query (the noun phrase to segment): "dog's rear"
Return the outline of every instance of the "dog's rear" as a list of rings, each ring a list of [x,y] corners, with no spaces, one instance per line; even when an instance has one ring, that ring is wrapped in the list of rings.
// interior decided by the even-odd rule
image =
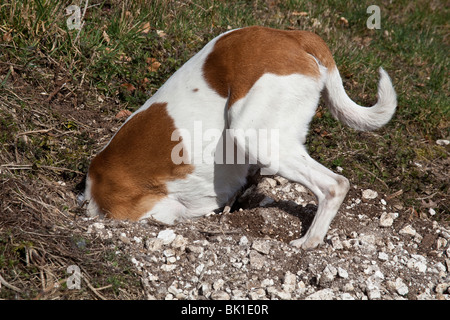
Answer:
[[[87,200],[91,200],[88,209],[91,213],[102,212],[111,217],[130,219],[150,217],[169,223],[182,218],[202,215],[224,205],[244,183],[248,168],[247,164],[194,163],[175,165],[171,156],[177,145],[170,130],[185,129],[180,138],[183,143],[196,136],[195,122],[203,123],[202,139],[206,130],[215,129],[231,138],[239,150],[268,170],[307,187],[316,195],[319,205],[312,225],[303,237],[293,241],[293,245],[308,249],[320,245],[350,186],[348,180],[324,167],[309,156],[304,145],[309,124],[315,113],[322,92],[333,116],[356,130],[374,130],[387,123],[395,112],[397,96],[387,73],[381,69],[377,103],[371,107],[362,107],[353,102],[345,92],[340,75],[330,51],[323,40],[312,33],[300,31],[286,31],[257,27],[233,30],[216,38],[174,74],[156,94],[126,122],[109,144],[92,162],[86,188]],[[276,130],[278,139],[270,142],[272,154],[248,145],[252,135],[260,130]],[[182,155],[191,161],[197,157],[202,159],[206,148],[211,152],[209,143],[200,148],[194,147]]]
[[[324,82],[323,93],[326,103],[332,115],[338,120],[356,130],[367,131],[378,129],[388,123],[395,112],[397,105],[396,93],[390,78],[384,69],[380,67],[380,79],[378,89],[378,101],[374,106],[368,107],[360,106],[350,99],[345,90],[338,70],[332,61],[331,53],[327,50],[321,51],[322,57],[315,54],[313,49],[308,51],[314,56],[319,65]],[[310,188],[318,198],[319,204],[317,212],[312,224],[305,235],[300,239],[292,241],[292,245],[308,249],[316,247],[323,239],[333,219],[344,199],[349,189],[349,183],[347,179],[330,171],[313,160],[306,153],[295,160],[288,171],[284,173],[284,177],[301,183]],[[304,152],[305,148],[299,148]]]

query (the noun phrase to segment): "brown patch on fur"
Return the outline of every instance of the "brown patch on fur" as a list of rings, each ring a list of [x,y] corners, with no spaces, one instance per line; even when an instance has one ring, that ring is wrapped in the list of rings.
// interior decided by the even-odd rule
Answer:
[[[171,141],[172,132],[176,129],[173,120],[166,111],[167,103],[154,103],[147,109],[134,115],[129,121],[125,123],[113,138],[107,147],[93,159],[89,171],[89,176],[92,182],[91,192],[93,199],[103,213],[109,217],[119,219],[138,220],[142,215],[150,210],[156,203],[167,195],[166,181],[181,179],[193,171],[193,166],[185,164],[175,165],[171,158],[171,151],[180,141]]]
[[[231,32],[218,39],[213,50],[207,58],[203,67],[204,75],[207,82],[219,95],[230,100],[227,106],[231,107],[233,103],[245,96],[257,80],[265,73],[271,73],[279,75],[288,75],[296,73],[318,78],[320,74],[318,66],[313,56],[322,64],[329,69],[335,66],[334,60],[330,51],[325,43],[318,35],[304,31],[288,31],[259,27],[248,27]]]

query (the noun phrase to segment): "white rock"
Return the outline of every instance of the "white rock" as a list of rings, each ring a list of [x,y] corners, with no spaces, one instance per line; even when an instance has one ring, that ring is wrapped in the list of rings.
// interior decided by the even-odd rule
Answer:
[[[169,264],[172,264],[176,262],[177,260],[177,258],[173,256],[171,257],[166,258],[166,262]]]
[[[220,279],[216,280],[213,284],[213,288],[216,290],[220,290],[224,284],[225,283],[223,279]]]
[[[211,292],[211,284],[207,282],[203,282],[200,287],[201,288],[201,292],[203,296],[208,297],[209,297],[209,296]]]
[[[408,294],[409,290],[407,285],[405,284],[401,278],[397,278],[395,282],[395,290],[396,290],[398,294],[403,296],[407,294]]]
[[[164,244],[167,245],[171,243],[176,237],[176,235],[173,230],[169,229],[166,229],[159,232],[157,237],[158,239],[162,239]]]
[[[442,236],[448,240],[450,240],[450,230],[446,231],[448,230],[442,230],[441,233]]]
[[[437,250],[441,250],[446,247],[446,246],[448,242],[445,238],[439,237],[436,244],[437,248]]]
[[[182,235],[176,235],[175,239],[172,241],[171,246],[171,247],[175,249],[179,249],[182,251],[184,251],[188,243],[188,239],[183,237]]]
[[[376,191],[369,189],[367,189],[362,192],[362,198],[366,200],[369,200],[374,199],[378,197],[378,193]]]
[[[331,265],[327,265],[323,271],[320,280],[323,281],[329,282],[333,281],[338,272],[338,271],[335,267]]]
[[[438,139],[437,141],[436,139],[436,144],[443,146],[449,145],[450,143],[450,141],[445,139]]]
[[[182,290],[178,288],[178,283],[177,281],[173,281],[173,282],[169,288],[168,287],[167,291],[175,296],[176,296],[182,292]]]
[[[341,295],[341,299],[344,300],[355,300],[355,298],[349,293],[344,293]]]
[[[389,258],[387,253],[383,252],[379,252],[378,257],[379,260],[383,261],[387,261],[388,259]]]
[[[275,176],[274,179],[279,183],[277,184],[283,185],[287,183],[289,181],[283,177],[279,176]]]
[[[420,242],[424,239],[423,238],[420,234],[416,232],[416,234],[414,236],[414,242],[418,243],[422,243]]]
[[[274,179],[268,177],[264,177],[261,181],[262,184],[266,185],[271,188],[272,188],[276,187],[277,183],[278,182]]]
[[[256,251],[252,250],[249,255],[250,263],[250,265],[253,269],[260,270],[262,269],[265,263],[265,259],[264,258],[261,254]]]
[[[387,215],[389,214],[385,212],[381,215],[379,223],[381,227],[388,227],[392,226],[393,222],[393,219]]]
[[[270,252],[271,246],[270,248],[270,243],[264,240],[255,240],[252,245],[252,249],[253,249],[263,254],[269,254]]]
[[[181,292],[180,292],[174,297],[179,300],[184,300],[188,297],[185,293]]]
[[[273,299],[290,300],[292,297],[290,292],[284,291],[280,291],[276,289],[276,288],[272,286],[267,288],[267,293],[270,294],[271,298]]]
[[[298,184],[295,184],[294,188],[297,192],[304,193],[308,193],[307,189],[303,186]]]
[[[416,230],[410,225],[408,225],[406,226],[399,231],[399,234],[404,235],[415,236],[416,234]]]
[[[160,250],[163,246],[163,241],[162,239],[152,238],[147,240],[146,239],[145,245],[147,249],[151,251],[155,251]]]
[[[243,300],[245,296],[245,292],[243,290],[239,289],[233,289],[232,292],[232,296],[233,294],[232,299],[235,300]]]
[[[380,299],[381,297],[381,293],[379,285],[384,280],[384,276],[378,269],[375,273],[366,280],[366,293],[369,299],[371,300]]]
[[[171,257],[175,255],[175,254],[174,250],[171,249],[167,249],[163,251],[163,255],[166,257]]]
[[[230,300],[230,296],[227,292],[223,291],[216,291],[212,293],[210,297],[211,297],[212,300]]]
[[[286,185],[281,188],[281,191],[285,193],[287,193],[291,192],[291,183],[287,183]]]
[[[298,204],[304,205],[302,204],[306,201],[301,197],[303,196],[299,196],[296,200],[293,200]]]
[[[239,245],[244,246],[248,245],[249,241],[247,237],[245,235],[241,237],[239,243]]]
[[[346,283],[343,288],[343,290],[347,292],[352,291],[356,290],[355,289],[351,280],[350,282]]]
[[[161,266],[161,270],[168,272],[173,271],[175,268],[176,270],[177,265],[173,264],[164,264]]]
[[[131,245],[131,242],[129,238],[127,237],[125,233],[121,233],[119,237],[120,240],[124,243],[129,245],[130,243]]]
[[[337,272],[338,272],[338,276],[341,278],[345,278],[344,279],[348,278],[349,275],[348,274],[347,270],[344,269],[340,267],[338,267]]]
[[[137,266],[138,267],[140,267],[142,263],[140,263],[137,259],[133,257],[132,259],[131,257],[131,262]]]
[[[277,291],[276,296],[280,298],[282,300],[291,300],[292,297],[290,292],[282,291]]]
[[[282,287],[284,291],[289,292],[293,292],[296,288],[297,284],[296,275],[288,271],[285,275],[284,277],[284,281]]]
[[[383,212],[380,218],[380,226],[383,227],[388,227],[392,226],[393,223],[396,218],[398,217],[398,213],[394,213],[390,212],[391,213]]]
[[[94,223],[91,225],[95,228],[100,230],[105,228],[104,224],[97,222],[95,223]]]
[[[266,290],[265,290],[262,288],[258,288],[253,290],[249,293],[249,298],[253,300],[259,300],[266,297]],[[271,293],[271,289],[273,289],[273,287],[269,287],[267,290],[270,295]]]
[[[299,294],[304,294],[306,290],[306,286],[304,282],[302,281],[301,280],[298,284],[297,289]]]
[[[351,233],[350,231],[350,238],[355,239],[358,237],[358,233],[356,231],[352,231]]]
[[[450,283],[441,283],[436,286],[435,291],[436,293],[441,294],[445,293],[448,289],[449,287],[450,289]]]
[[[421,293],[422,294],[417,295],[417,299],[420,300],[434,300],[433,296],[432,296],[429,288],[427,288],[426,287],[425,292]]]
[[[169,293],[165,296],[165,300],[173,300],[174,297],[173,294]]]
[[[150,273],[148,275],[148,280],[153,281],[151,282],[155,281],[159,281],[159,277],[156,275],[154,275]]]
[[[367,286],[367,292],[366,292],[369,299],[372,300],[380,299],[381,297],[381,293],[380,289],[376,286],[371,285],[373,286]]]
[[[375,253],[377,249],[375,243],[376,245],[376,239],[375,235],[371,234],[365,234],[361,233],[359,237],[360,241],[360,248],[364,253],[371,254]]]
[[[261,282],[261,287],[266,287],[273,286],[274,284],[274,283],[273,279],[269,279],[267,278],[262,281]]]
[[[204,269],[205,265],[202,263],[200,264],[195,268],[195,272],[197,275],[201,275]]]
[[[344,248],[344,247],[340,239],[339,240],[339,236],[335,236],[331,238],[331,242],[332,246],[335,250],[340,250]]]
[[[373,273],[368,279],[367,281],[376,284],[378,284],[385,279],[385,278],[384,274],[380,271],[378,266],[376,265],[374,266],[370,266],[366,269],[363,271],[367,274]]]
[[[359,237],[361,241],[363,244],[364,245],[368,244],[373,245],[376,243],[376,239],[375,235],[371,234],[365,234],[361,233]]]
[[[407,265],[408,268],[418,270],[416,271],[422,272],[426,272],[427,268],[427,263],[426,258],[420,255],[411,255],[412,258],[408,260]]]
[[[445,273],[446,269],[446,267],[440,262],[439,262],[435,264],[436,269],[438,272],[442,272]]]
[[[329,288],[327,288],[322,290],[321,290],[309,295],[304,299],[306,300],[333,300],[335,297],[333,290]]]
[[[190,251],[188,252],[190,252],[198,254],[199,259],[200,258],[202,257],[204,252],[204,248],[200,246],[191,245],[186,248]]]

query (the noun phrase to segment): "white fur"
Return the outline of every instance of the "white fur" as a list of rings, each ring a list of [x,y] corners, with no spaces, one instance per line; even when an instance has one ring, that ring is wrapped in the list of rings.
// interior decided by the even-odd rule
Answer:
[[[203,77],[202,67],[206,58],[213,48],[216,38],[207,45],[172,76],[137,112],[141,112],[156,102],[167,102],[168,113],[174,120],[176,127],[184,130],[183,141],[194,136],[194,122],[201,122],[203,132],[214,128],[235,139],[238,150],[245,153],[247,157],[257,159],[258,163],[266,166],[274,172],[288,179],[305,185],[316,195],[319,203],[315,219],[306,234],[300,239],[293,241],[293,245],[312,249],[321,243],[349,188],[349,183],[347,179],[334,173],[318,163],[309,156],[304,145],[308,131],[309,124],[315,113],[321,92],[325,88],[326,95],[332,114],[341,121],[358,130],[371,130],[382,126],[391,118],[396,106],[396,95],[389,78],[384,70],[380,69],[379,102],[369,109],[359,106],[350,99],[345,92],[337,69],[329,70],[319,64],[320,75],[319,79],[299,74],[280,76],[273,74],[265,74],[257,81],[245,97],[235,102],[231,108],[227,109],[227,99],[220,96],[210,88]],[[205,215],[211,211],[223,206],[245,184],[249,164],[219,164],[202,162],[194,164],[194,172],[183,179],[168,182],[167,187],[169,195],[154,206],[152,210],[146,213],[142,218],[152,217],[166,223],[172,223],[178,220]],[[268,129],[279,130],[279,138],[277,148],[278,159],[251,149],[246,143],[247,135],[237,135],[235,130],[248,130]],[[189,152],[191,160],[203,153],[209,144],[205,143],[201,149],[191,148]],[[88,208],[88,212],[95,213],[98,209],[92,200]],[[86,199],[90,198],[90,184],[88,176]]]

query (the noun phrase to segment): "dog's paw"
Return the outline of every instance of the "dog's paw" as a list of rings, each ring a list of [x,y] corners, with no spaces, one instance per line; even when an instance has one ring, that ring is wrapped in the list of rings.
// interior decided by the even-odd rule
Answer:
[[[290,244],[291,245],[304,250],[310,250],[314,249],[319,246],[322,242],[322,239],[320,239],[316,237],[308,237],[304,236],[304,237],[291,241]]]

